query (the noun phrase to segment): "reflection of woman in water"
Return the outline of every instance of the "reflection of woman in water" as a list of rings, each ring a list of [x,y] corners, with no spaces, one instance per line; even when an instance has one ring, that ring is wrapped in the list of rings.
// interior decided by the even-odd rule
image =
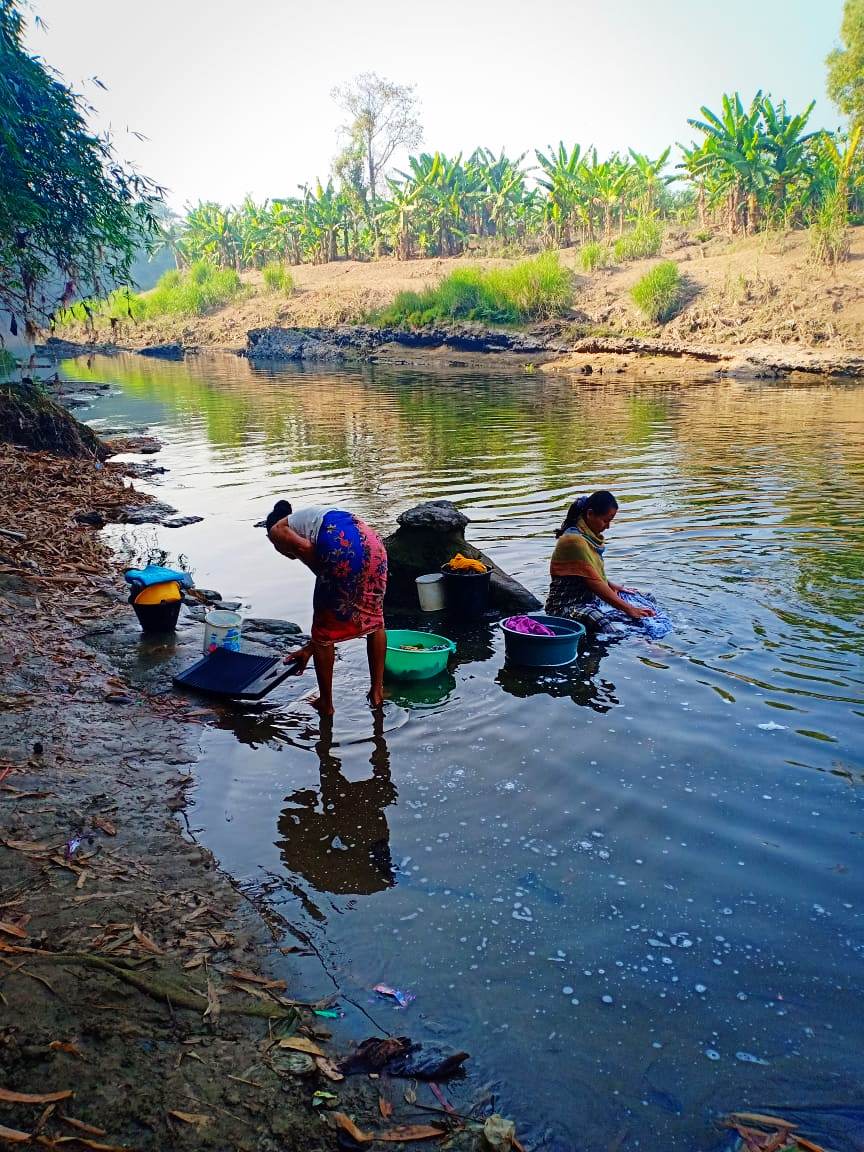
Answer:
[[[319,794],[309,788],[288,796],[289,806],[282,811],[278,824],[282,838],[277,845],[288,870],[301,874],[318,891],[342,894],[368,894],[385,890],[395,884],[389,845],[389,829],[384,810],[397,799],[397,791],[391,779],[388,748],[383,733],[383,717],[380,712],[375,715],[373,749],[369,761],[373,770],[371,778],[354,782],[343,776],[341,760],[332,753],[332,729],[329,721],[322,719],[320,738],[316,746],[320,761],[321,786]]]
[[[550,564],[551,583],[545,611],[550,615],[572,619],[594,629],[601,628],[614,621],[629,622],[656,615],[654,609],[629,603],[619,594],[636,591],[607,581],[603,556],[605,549],[604,533],[617,515],[618,503],[609,491],[598,491],[573,502],[560,529],[556,531],[557,541]]]
[[[310,507],[293,511],[289,502],[280,499],[266,519],[268,537],[276,550],[290,559],[299,559],[316,574],[313,602],[313,618],[310,643],[289,657],[302,671],[312,657],[318,682],[319,696],[313,705],[325,717],[333,714],[332,682],[336,642],[366,636],[370,678],[369,702],[374,709],[383,706],[383,678],[386,647],[383,613],[383,602],[387,579],[387,557],[382,540],[365,523],[351,513],[339,509]]]

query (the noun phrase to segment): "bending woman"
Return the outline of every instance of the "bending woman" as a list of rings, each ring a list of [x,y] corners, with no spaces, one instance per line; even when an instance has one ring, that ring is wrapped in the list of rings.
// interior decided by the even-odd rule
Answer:
[[[369,703],[375,709],[383,705],[383,679],[386,645],[383,615],[383,603],[387,579],[387,556],[383,543],[376,533],[357,517],[345,510],[310,507],[293,511],[289,502],[280,499],[266,519],[267,535],[276,550],[289,559],[298,559],[316,574],[313,602],[313,619],[310,643],[287,659],[298,662],[301,672],[313,658],[320,695],[313,705],[323,715],[333,715],[332,682],[336,642],[366,636],[370,675]]]
[[[573,502],[560,529],[556,531],[557,541],[550,564],[551,584],[545,610],[548,614],[573,619],[595,629],[617,619],[631,621],[655,615],[653,609],[635,605],[623,599],[620,594],[636,591],[607,581],[603,557],[605,549],[604,533],[612,523],[618,510],[618,502],[609,491],[599,491]]]

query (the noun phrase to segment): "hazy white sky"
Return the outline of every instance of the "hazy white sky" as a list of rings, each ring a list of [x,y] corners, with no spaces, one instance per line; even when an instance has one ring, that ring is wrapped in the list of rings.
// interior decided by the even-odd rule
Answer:
[[[97,105],[96,125],[112,127],[118,153],[167,187],[174,208],[205,198],[237,203],[247,192],[258,198],[297,194],[297,186],[328,174],[342,115],[329,96],[332,87],[367,69],[417,87],[427,148],[454,154],[481,144],[515,153],[563,140],[597,145],[601,153],[630,146],[653,154],[691,134],[686,122],[704,103],[716,109],[722,92],[739,89],[747,101],[759,86],[797,111],[816,98],[813,126],[835,127],[840,117],[825,95],[825,56],[837,41],[843,0],[546,0],[545,4],[520,0],[372,0],[229,0],[32,0],[49,31],[31,28],[27,44]],[[95,74],[109,87],[106,93],[87,80]],[[139,142],[130,129],[148,137]]]

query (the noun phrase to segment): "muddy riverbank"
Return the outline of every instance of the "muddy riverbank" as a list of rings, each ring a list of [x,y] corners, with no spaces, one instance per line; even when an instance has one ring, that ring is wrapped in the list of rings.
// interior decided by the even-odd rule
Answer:
[[[338,1115],[349,1114],[364,1131],[425,1119],[447,1129],[446,1117],[419,1109],[441,1106],[421,1087],[416,1108],[403,1100],[404,1081],[392,1081],[393,1119],[385,1120],[378,1106],[380,1085],[362,1076],[344,1078],[332,1067],[338,1055],[328,1021],[292,998],[291,980],[273,978],[275,963],[306,949],[276,913],[240,891],[189,830],[185,817],[203,723],[214,718],[210,710],[153,690],[128,672],[147,643],[131,620],[115,558],[80,515],[147,498],[123,489],[124,466],[69,459],[0,445],[4,534],[0,540],[0,997],[0,1143],[66,1140],[92,1148],[334,1149],[341,1146]],[[187,620],[175,645],[187,656],[201,642],[195,625]],[[333,1011],[338,991],[322,970],[320,1011]],[[453,1147],[473,1147],[473,1131],[455,1134]],[[304,1051],[302,1077],[290,1060]]]

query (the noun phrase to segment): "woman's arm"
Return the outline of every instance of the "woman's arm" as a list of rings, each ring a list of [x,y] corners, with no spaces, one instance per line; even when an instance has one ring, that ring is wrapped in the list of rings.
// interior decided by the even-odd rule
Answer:
[[[653,609],[640,607],[626,602],[618,595],[619,587],[598,578],[591,579],[583,577],[585,583],[591,592],[607,603],[625,613],[633,619],[639,619],[654,616]]]

